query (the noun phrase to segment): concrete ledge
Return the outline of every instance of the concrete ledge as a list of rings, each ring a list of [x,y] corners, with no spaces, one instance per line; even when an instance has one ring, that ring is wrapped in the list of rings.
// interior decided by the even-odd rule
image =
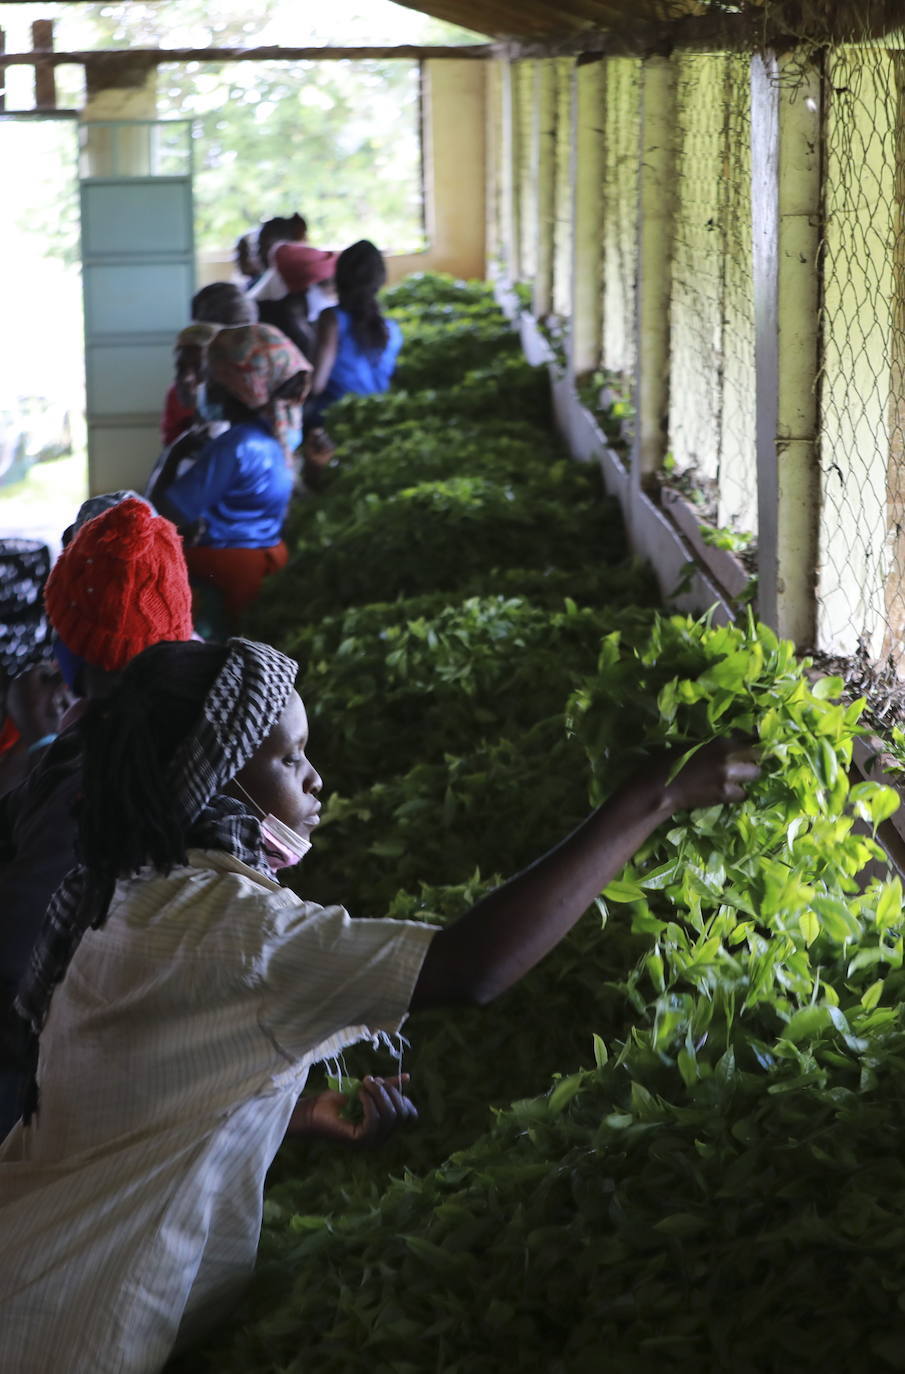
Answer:
[[[494,296],[500,308],[512,324],[516,326],[522,311],[522,307],[515,289],[506,278],[496,273],[491,273],[490,277],[494,290]]]
[[[611,448],[596,419],[582,404],[568,375],[560,375],[550,366],[554,414],[557,427],[574,457],[583,462],[595,461],[599,464],[607,492],[620,502],[631,549],[651,564],[665,604],[695,616],[713,608],[714,624],[725,624],[735,619],[729,598],[708,565],[702,566],[695,547],[647,494],[633,485],[629,472],[616,452]],[[700,546],[711,552],[698,535]]]
[[[730,551],[721,549],[706,542],[701,533],[702,529],[715,529],[709,523],[701,518],[693,506],[682,494],[665,485],[661,490],[661,498],[663,509],[679,528],[696,555],[731,599],[740,599],[747,590],[751,576],[746,568]]]
[[[693,550],[659,507],[648,495],[627,485],[630,507],[627,520],[631,545],[634,551],[651,563],[664,601],[670,607],[690,615],[700,615],[711,610],[714,625],[730,624],[735,616],[721,590],[705,570],[696,563]]]
[[[541,331],[534,317],[526,311],[522,311],[517,324],[526,360],[534,366],[554,363],[553,351],[549,343]]]
[[[734,618],[729,599],[709,568],[702,565],[690,543],[647,495],[632,484],[629,471],[608,442],[595,417],[581,404],[571,376],[556,366],[553,351],[530,312],[520,309],[517,296],[506,278],[498,274],[492,278],[496,300],[519,332],[525,357],[533,366],[548,365],[555,422],[570,452],[578,461],[598,463],[607,493],[620,502],[631,550],[651,564],[665,604],[688,614],[700,615],[712,608],[715,624],[730,623]]]

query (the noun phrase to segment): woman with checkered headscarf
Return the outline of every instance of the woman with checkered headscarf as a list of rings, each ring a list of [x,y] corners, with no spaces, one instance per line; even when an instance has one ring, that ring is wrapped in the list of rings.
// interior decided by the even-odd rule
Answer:
[[[313,1063],[335,1057],[352,1042],[397,1034],[409,1009],[484,1004],[509,988],[559,941],[653,830],[674,811],[739,799],[758,769],[748,754],[724,740],[705,745],[673,776],[672,758],[652,761],[554,849],[442,930],[415,921],[351,920],[343,908],[306,903],[272,877],[305,853],[318,820],[320,778],[306,756],[308,721],[294,685],[297,664],[269,647],[234,638],[224,647],[196,643],[155,645],[130,662],[112,695],[92,705],[81,722],[84,750],[78,862],[53,897],[17,1006],[39,1043],[36,1076],[25,1115],[0,1148],[0,1363],[15,1374],[158,1374],[173,1351],[186,1347],[229,1312],[253,1265],[261,1221],[263,1180]],[[410,1113],[397,1087],[370,1083],[365,1106],[371,1128]],[[348,1141],[358,1129],[339,1116],[336,1102],[325,1106],[324,1133]]]
[[[177,1342],[184,1345],[227,1311],[253,1266],[260,1226],[264,1175],[291,1119],[294,1132],[341,1141],[372,1137],[415,1112],[392,1078],[363,1084],[364,1126],[345,1120],[339,1093],[299,1099],[310,1067],[355,1041],[399,1030],[433,930],[398,921],[351,921],[343,908],[307,904],[276,882],[273,874],[305,853],[318,820],[320,779],[305,755],[307,724],[293,661],[267,646],[235,638],[226,645],[160,643],[131,661],[112,695],[91,705],[80,726],[84,752],[78,862],[55,893],[16,1006],[38,1043],[37,1068],[24,1115],[0,1151],[0,1367],[19,1374],[159,1371]]]
[[[199,398],[199,410],[207,421],[226,420],[228,429],[210,442],[187,471],[179,471],[179,450],[176,446],[147,491],[155,506],[188,535],[186,556],[192,583],[215,589],[223,599],[228,622],[234,627],[244,609],[256,596],[265,577],[285,565],[289,555],[281,534],[296,474],[295,454],[301,443],[301,403],[307,391],[311,365],[294,344],[277,329],[267,325],[255,324],[218,330],[208,345],[204,396]]]

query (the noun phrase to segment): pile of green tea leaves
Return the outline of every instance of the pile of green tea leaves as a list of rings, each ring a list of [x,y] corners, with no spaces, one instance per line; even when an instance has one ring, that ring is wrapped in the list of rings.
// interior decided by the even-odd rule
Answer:
[[[407,1022],[405,1062],[422,1120],[371,1154],[297,1142],[283,1146],[270,1177],[258,1275],[233,1325],[177,1367],[182,1371],[356,1374],[460,1374],[688,1371],[905,1369],[905,1026],[901,1012],[905,926],[899,880],[862,871],[883,856],[872,833],[897,803],[889,789],[848,779],[861,704],[839,705],[837,679],[810,680],[789,646],[752,620],[730,628],[657,612],[650,578],[627,560],[621,525],[586,471],[563,462],[540,400],[513,411],[504,393],[513,378],[525,397],[544,383],[505,346],[476,372],[440,336],[444,323],[501,328],[486,287],[421,276],[390,292],[423,377],[423,390],[342,402],[331,422],[342,460],[333,483],[293,519],[294,562],[273,579],[248,629],[297,657],[311,724],[310,755],[325,777],[325,811],[312,854],[288,878],[300,895],[367,915],[453,921],[496,881],[539,855],[653,756],[670,749],[677,762],[717,734],[757,740],[763,771],[743,805],[677,814],[653,836],[564,942],[513,990],[486,1009],[419,1013]],[[391,1056],[358,1046],[345,1055],[347,1074],[394,1072]]]

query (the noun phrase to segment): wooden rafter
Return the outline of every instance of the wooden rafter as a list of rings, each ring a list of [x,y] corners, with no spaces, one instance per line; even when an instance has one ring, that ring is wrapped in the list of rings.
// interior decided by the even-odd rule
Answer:
[[[54,66],[66,64],[89,65],[95,62],[111,63],[120,60],[137,66],[143,63],[150,67],[169,63],[255,61],[300,61],[390,59],[415,60],[437,59],[484,60],[497,54],[497,47],[492,44],[445,46],[407,45],[342,47],[328,46],[292,47],[276,45],[245,48],[224,47],[186,48],[142,48],[85,50],[53,53],[39,50],[17,53],[0,53],[0,66],[48,64]]]

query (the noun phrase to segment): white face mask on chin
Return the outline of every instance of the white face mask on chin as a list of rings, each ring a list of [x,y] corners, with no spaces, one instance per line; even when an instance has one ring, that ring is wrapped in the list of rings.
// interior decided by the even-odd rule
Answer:
[[[264,847],[264,857],[269,867],[274,871],[297,864],[311,848],[311,841],[297,833],[269,812],[261,821],[261,830]]]
[[[298,863],[312,847],[310,840],[300,835],[271,813],[264,814],[260,806],[237,780],[233,778],[233,785],[259,814],[265,861],[270,869],[275,872]]]

